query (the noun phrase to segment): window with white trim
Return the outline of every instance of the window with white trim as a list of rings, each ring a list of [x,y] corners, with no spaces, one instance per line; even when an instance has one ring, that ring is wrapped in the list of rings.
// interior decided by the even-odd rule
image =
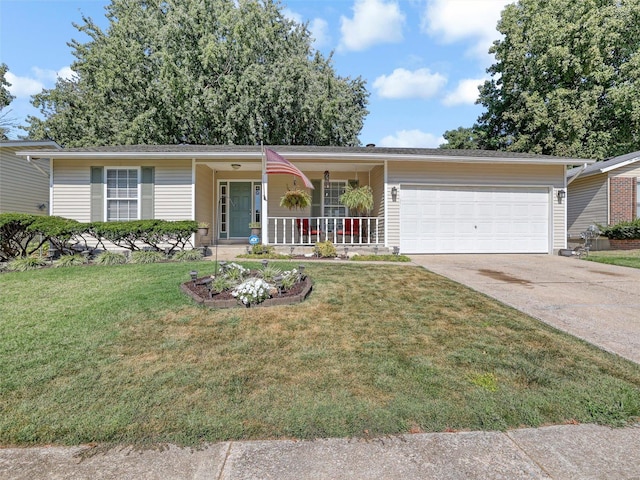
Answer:
[[[324,191],[323,212],[325,217],[347,217],[347,207],[340,203],[339,199],[341,195],[345,193],[346,185],[346,181],[331,181],[324,184]]]
[[[138,169],[117,169],[106,169],[106,221],[115,221],[134,220],[139,219],[139,173]]]

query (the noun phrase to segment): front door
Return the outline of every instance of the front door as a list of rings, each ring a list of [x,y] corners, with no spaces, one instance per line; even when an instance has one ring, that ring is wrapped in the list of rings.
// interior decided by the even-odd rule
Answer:
[[[229,237],[248,237],[250,233],[249,225],[252,220],[252,186],[251,182],[230,182],[229,187]]]

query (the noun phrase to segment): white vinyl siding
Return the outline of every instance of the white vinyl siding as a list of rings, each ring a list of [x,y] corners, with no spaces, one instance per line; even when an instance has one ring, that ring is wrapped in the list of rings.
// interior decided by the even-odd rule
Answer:
[[[549,191],[565,187],[564,166],[558,165],[478,164],[438,162],[399,162],[388,160],[388,188],[387,197],[389,201],[387,208],[387,246],[400,246],[400,207],[403,201],[402,184],[409,185],[421,184],[435,186],[488,186],[495,187],[506,186],[511,187],[528,186],[545,188]],[[549,199],[554,202],[549,214],[554,217],[549,220],[548,237],[549,235],[548,249],[564,248],[566,244],[566,231],[564,227],[564,205],[556,206],[557,200]],[[395,186],[399,189],[398,197],[396,202],[391,200],[391,189]]]
[[[569,237],[574,238],[579,238],[581,232],[585,231],[589,226],[595,224],[606,225],[608,221],[608,179],[607,174],[596,174],[581,178],[579,177],[568,185],[567,204],[567,228]]]
[[[155,213],[154,218],[158,218],[166,220],[188,220],[192,219],[193,212],[192,203],[192,169],[191,160],[180,162],[160,162],[153,164],[147,164],[155,167]]]
[[[21,146],[15,147],[9,147],[1,146],[0,151],[0,213],[13,212],[47,215],[49,208],[49,159],[32,159],[33,164],[28,163],[25,158],[16,156],[14,152],[25,149]],[[34,165],[38,166],[44,173],[37,169]]]

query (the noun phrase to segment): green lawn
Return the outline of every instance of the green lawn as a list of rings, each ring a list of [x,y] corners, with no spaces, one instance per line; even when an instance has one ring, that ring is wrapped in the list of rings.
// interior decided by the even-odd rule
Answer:
[[[598,251],[590,252],[587,259],[591,261],[635,268],[640,268],[640,250],[611,250],[607,251]]]
[[[414,266],[357,264],[307,263],[307,270],[316,284],[308,301],[294,306],[213,311],[196,305],[178,289],[194,267],[202,275],[214,271],[212,262],[141,265],[74,267],[0,274],[0,445],[73,444],[96,442],[139,445],[168,442],[186,445],[233,439],[344,437],[427,431],[502,429],[577,421],[621,425],[640,417],[640,366],[610,355],[459,285]]]

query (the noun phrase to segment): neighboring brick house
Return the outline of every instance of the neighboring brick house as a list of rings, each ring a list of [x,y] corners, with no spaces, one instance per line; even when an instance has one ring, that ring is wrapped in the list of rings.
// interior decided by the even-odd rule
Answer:
[[[605,225],[611,225],[624,221],[630,221],[640,217],[638,190],[638,185],[640,181],[640,150],[593,164],[583,169],[575,168],[568,171],[567,176],[567,220],[569,240],[576,239],[592,224]]]

